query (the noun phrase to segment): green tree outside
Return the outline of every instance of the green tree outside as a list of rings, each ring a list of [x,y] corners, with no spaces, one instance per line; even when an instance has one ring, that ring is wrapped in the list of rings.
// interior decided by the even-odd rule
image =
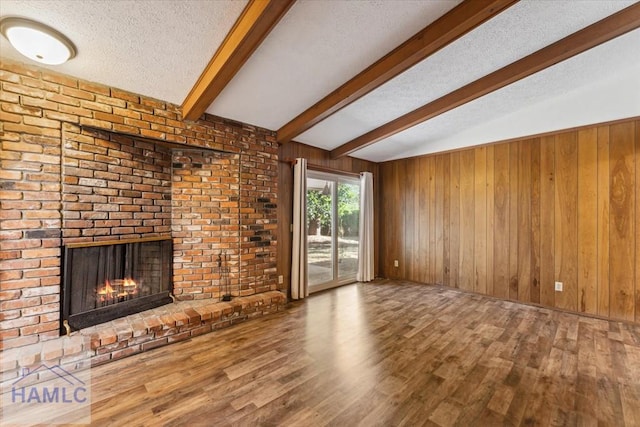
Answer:
[[[359,189],[357,185],[347,184],[338,184],[338,227],[339,236],[344,236],[357,235],[358,231],[359,211]],[[329,235],[331,230],[331,198],[329,194],[325,194],[320,190],[307,190],[307,212],[308,230],[309,234],[317,234],[320,230],[320,234]]]

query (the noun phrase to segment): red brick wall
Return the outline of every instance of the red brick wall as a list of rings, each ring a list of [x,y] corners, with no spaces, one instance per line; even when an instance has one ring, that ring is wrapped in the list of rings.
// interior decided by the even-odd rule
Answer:
[[[126,161],[135,162],[140,153],[157,153],[154,143],[137,141],[131,146],[129,137],[113,135],[109,132],[234,153],[240,163],[241,270],[238,278],[243,294],[276,289],[276,261],[277,145],[274,132],[206,115],[198,122],[182,122],[178,106],[29,66],[4,60],[0,65],[0,243],[0,336],[3,348],[16,347],[59,336],[60,259],[63,230],[65,238],[107,238],[100,229],[108,228],[111,236],[146,235],[166,232],[166,214],[164,200],[149,182],[126,182],[131,177]],[[195,280],[191,288],[204,298],[208,293],[205,284],[209,258],[204,252],[191,260],[202,263],[202,279]],[[72,203],[80,203],[81,194],[92,205],[91,209],[71,210]],[[165,167],[156,165],[160,170],[146,171],[153,176],[139,176],[155,182],[154,172],[166,176]],[[91,155],[82,158],[77,145],[85,144]],[[116,175],[132,187],[115,188]],[[106,209],[91,217],[103,199],[107,197]],[[108,207],[113,203],[119,205],[118,215]],[[76,168],[75,173],[63,174],[63,168]],[[91,221],[90,227],[81,227],[84,223],[71,221]],[[92,173],[80,183],[81,173]],[[142,186],[135,190],[133,184]]]
[[[89,129],[82,129],[81,133],[63,131],[62,178],[62,231],[63,243],[145,237],[171,236],[171,150],[153,143],[117,134]]]
[[[174,294],[181,299],[218,298],[225,289],[220,289],[220,270],[218,266],[218,257],[224,251],[229,258],[231,288],[237,291],[239,234],[239,155],[235,154],[190,150],[176,150],[173,157],[173,178],[172,195],[173,199],[172,220],[172,227],[174,239]]]

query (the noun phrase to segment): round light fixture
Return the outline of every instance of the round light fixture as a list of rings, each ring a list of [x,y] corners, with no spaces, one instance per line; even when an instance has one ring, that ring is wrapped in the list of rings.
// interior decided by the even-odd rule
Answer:
[[[0,18],[0,31],[7,39],[15,49],[23,55],[33,60],[44,64],[53,65],[59,65],[74,57],[76,53],[75,47],[69,39],[59,32],[43,24],[23,18],[13,17]]]

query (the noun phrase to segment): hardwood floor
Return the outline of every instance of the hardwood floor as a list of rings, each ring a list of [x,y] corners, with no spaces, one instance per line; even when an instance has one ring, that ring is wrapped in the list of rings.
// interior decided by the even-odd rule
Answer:
[[[594,319],[459,292],[450,289],[410,283],[384,281],[373,284],[351,285],[313,296],[283,312],[132,357],[93,369],[92,421],[94,425],[213,426],[227,425],[302,426],[330,425],[341,426],[407,425],[411,426],[572,425],[640,426],[640,326]]]

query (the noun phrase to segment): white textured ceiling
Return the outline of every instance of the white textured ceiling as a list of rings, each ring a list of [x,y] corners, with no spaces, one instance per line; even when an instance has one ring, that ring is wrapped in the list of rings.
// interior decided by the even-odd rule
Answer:
[[[634,31],[494,92],[391,137],[386,144],[375,144],[357,152],[356,156],[375,161],[383,161],[449,150],[596,123],[640,115],[640,30]],[[391,144],[394,151],[389,150]]]
[[[74,59],[60,66],[47,66],[52,70],[174,103],[181,104],[189,91],[242,11],[248,0],[190,0],[184,1],[146,0],[0,0],[0,15],[26,17],[48,25],[66,35],[76,46],[78,53]],[[11,47],[4,37],[0,37],[0,52],[2,56],[21,61],[26,60]]]
[[[298,0],[207,111],[212,114],[276,130],[432,21],[457,5],[460,1],[388,0]],[[248,0],[116,0],[55,1],[37,0],[0,0],[0,16],[20,16],[38,20],[66,34],[78,47],[78,56],[63,66],[48,67],[67,74],[175,103],[180,105],[244,7]],[[379,162],[610,120],[640,115],[640,30],[635,31],[352,154],[357,157]],[[524,0],[296,138],[301,142],[329,150],[599,20],[635,2],[623,0]],[[6,41],[0,37],[0,57],[27,62]]]
[[[208,110],[212,114],[230,118],[272,129],[277,129],[433,21],[457,5],[460,1],[426,1],[422,0],[384,1],[302,1],[296,2],[278,25]]]
[[[327,149],[332,149],[358,136],[417,108],[561,39],[566,36],[599,20],[603,17],[624,8],[625,3],[612,1],[596,2],[529,1],[517,3],[509,9],[387,83],[301,135],[298,140]],[[505,99],[511,108],[515,107],[511,99]],[[542,90],[547,83],[540,82]],[[580,3],[580,13],[575,13]]]

